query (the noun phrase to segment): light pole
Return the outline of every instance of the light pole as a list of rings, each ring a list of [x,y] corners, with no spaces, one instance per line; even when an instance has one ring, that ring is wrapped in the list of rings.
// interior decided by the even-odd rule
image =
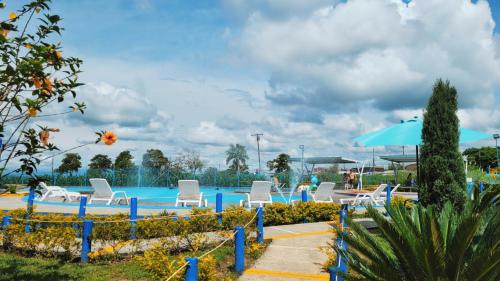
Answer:
[[[259,175],[261,171],[261,167],[260,152],[260,146],[259,141],[260,143],[260,137],[264,135],[261,133],[255,133],[257,134],[253,134],[250,136],[254,136],[256,137],[258,153],[258,171]]]
[[[496,133],[497,134],[493,134],[493,137],[495,140],[496,155],[497,161],[497,167],[500,167],[499,153],[498,142],[499,137],[500,139],[500,134]]]
[[[303,145],[299,145],[299,149],[301,149],[301,172],[303,176],[304,173],[304,152],[305,146]]]

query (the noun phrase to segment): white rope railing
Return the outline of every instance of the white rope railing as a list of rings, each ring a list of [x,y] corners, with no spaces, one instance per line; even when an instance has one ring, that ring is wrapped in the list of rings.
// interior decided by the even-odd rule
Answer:
[[[217,245],[217,246],[201,255],[196,258],[198,259],[202,259],[215,251],[221,247],[226,243],[234,238],[237,232],[238,231],[233,231],[232,234],[223,241]],[[185,262],[182,266],[177,269],[172,275],[167,278],[166,281],[168,281],[175,277],[179,272],[189,264],[189,262]],[[243,227],[243,229],[245,229],[254,221],[258,214],[256,211],[254,215]]]

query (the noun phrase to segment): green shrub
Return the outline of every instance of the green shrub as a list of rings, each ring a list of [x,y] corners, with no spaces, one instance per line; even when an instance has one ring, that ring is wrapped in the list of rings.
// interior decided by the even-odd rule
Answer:
[[[222,214],[222,223],[218,224],[217,215],[210,209],[193,209],[188,219],[181,217],[176,218],[167,212],[153,216],[149,219],[139,219],[135,227],[136,243],[141,240],[148,239],[159,239],[162,244],[171,244],[168,250],[180,252],[185,250],[196,251],[207,246],[209,242],[207,233],[216,232],[225,235],[230,235],[236,226],[247,226],[245,230],[246,242],[250,241],[249,237],[256,229],[255,210],[248,210],[242,207],[230,206]],[[4,213],[12,217],[12,223],[5,235],[4,245],[22,254],[49,256],[62,256],[68,259],[78,255],[80,239],[76,239],[77,233],[81,234],[82,222],[76,215],[48,214],[32,214],[30,223],[31,233],[27,234],[24,233],[26,209],[18,209]],[[337,221],[340,205],[328,203],[299,202],[293,206],[281,203],[266,205],[264,213],[264,222],[265,226],[301,223],[304,222]],[[85,219],[94,220],[92,238],[97,245],[111,249],[98,256],[115,255],[130,238],[131,228],[128,214],[118,214],[107,216],[86,216]],[[50,223],[46,221],[56,221],[56,223]],[[47,247],[39,247],[40,243]]]
[[[335,221],[337,221],[340,209],[340,205],[331,203],[299,202],[294,205],[290,205],[282,203],[275,203],[265,207],[264,220],[264,225],[268,226],[271,225],[277,225],[292,224],[306,222]]]

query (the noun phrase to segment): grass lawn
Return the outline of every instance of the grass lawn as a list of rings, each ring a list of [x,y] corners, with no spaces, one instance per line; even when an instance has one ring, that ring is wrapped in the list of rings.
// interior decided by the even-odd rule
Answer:
[[[0,281],[39,281],[72,280],[95,281],[109,281],[148,280],[157,281],[152,275],[135,260],[130,258],[125,260],[117,261],[101,261],[84,265],[72,262],[65,262],[57,259],[53,259],[36,257],[25,257],[12,253],[0,252]],[[238,274],[232,271],[234,259],[234,248],[231,246],[223,246],[213,252],[213,256],[217,262],[217,269],[219,277],[224,277],[230,280],[237,280]],[[246,254],[247,266],[249,266],[265,251],[265,247],[250,254]]]
[[[81,265],[77,263],[64,262],[56,259],[38,258],[28,258],[8,253],[0,253],[0,281],[31,281],[74,280],[98,281],[113,280],[155,280],[134,260],[115,262],[105,262],[85,265]]]

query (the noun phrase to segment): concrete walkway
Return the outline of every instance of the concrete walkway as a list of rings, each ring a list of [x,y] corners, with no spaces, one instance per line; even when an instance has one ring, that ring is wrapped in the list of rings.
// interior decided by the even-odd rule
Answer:
[[[239,280],[244,281],[262,280],[265,281],[280,281],[329,280],[329,275],[322,270],[322,265],[327,259],[327,255],[320,250],[320,247],[327,247],[331,243],[334,236],[331,225],[325,223],[309,223],[302,224],[268,227],[265,228],[264,233],[266,239],[271,238],[272,242],[261,257],[257,261],[254,266],[246,270]]]
[[[35,212],[44,212],[67,213],[78,214],[79,208],[78,202],[76,203],[64,205],[60,204],[38,204],[35,200]],[[87,205],[86,214],[101,215],[109,215],[123,213],[129,213],[129,206],[116,206],[112,207]],[[0,210],[9,210],[26,208],[27,204],[20,196],[0,196]],[[176,213],[180,215],[188,214],[192,211],[188,208],[178,209],[171,209],[167,207],[163,208],[142,208],[138,207],[138,214],[143,216],[159,214],[165,210]]]

